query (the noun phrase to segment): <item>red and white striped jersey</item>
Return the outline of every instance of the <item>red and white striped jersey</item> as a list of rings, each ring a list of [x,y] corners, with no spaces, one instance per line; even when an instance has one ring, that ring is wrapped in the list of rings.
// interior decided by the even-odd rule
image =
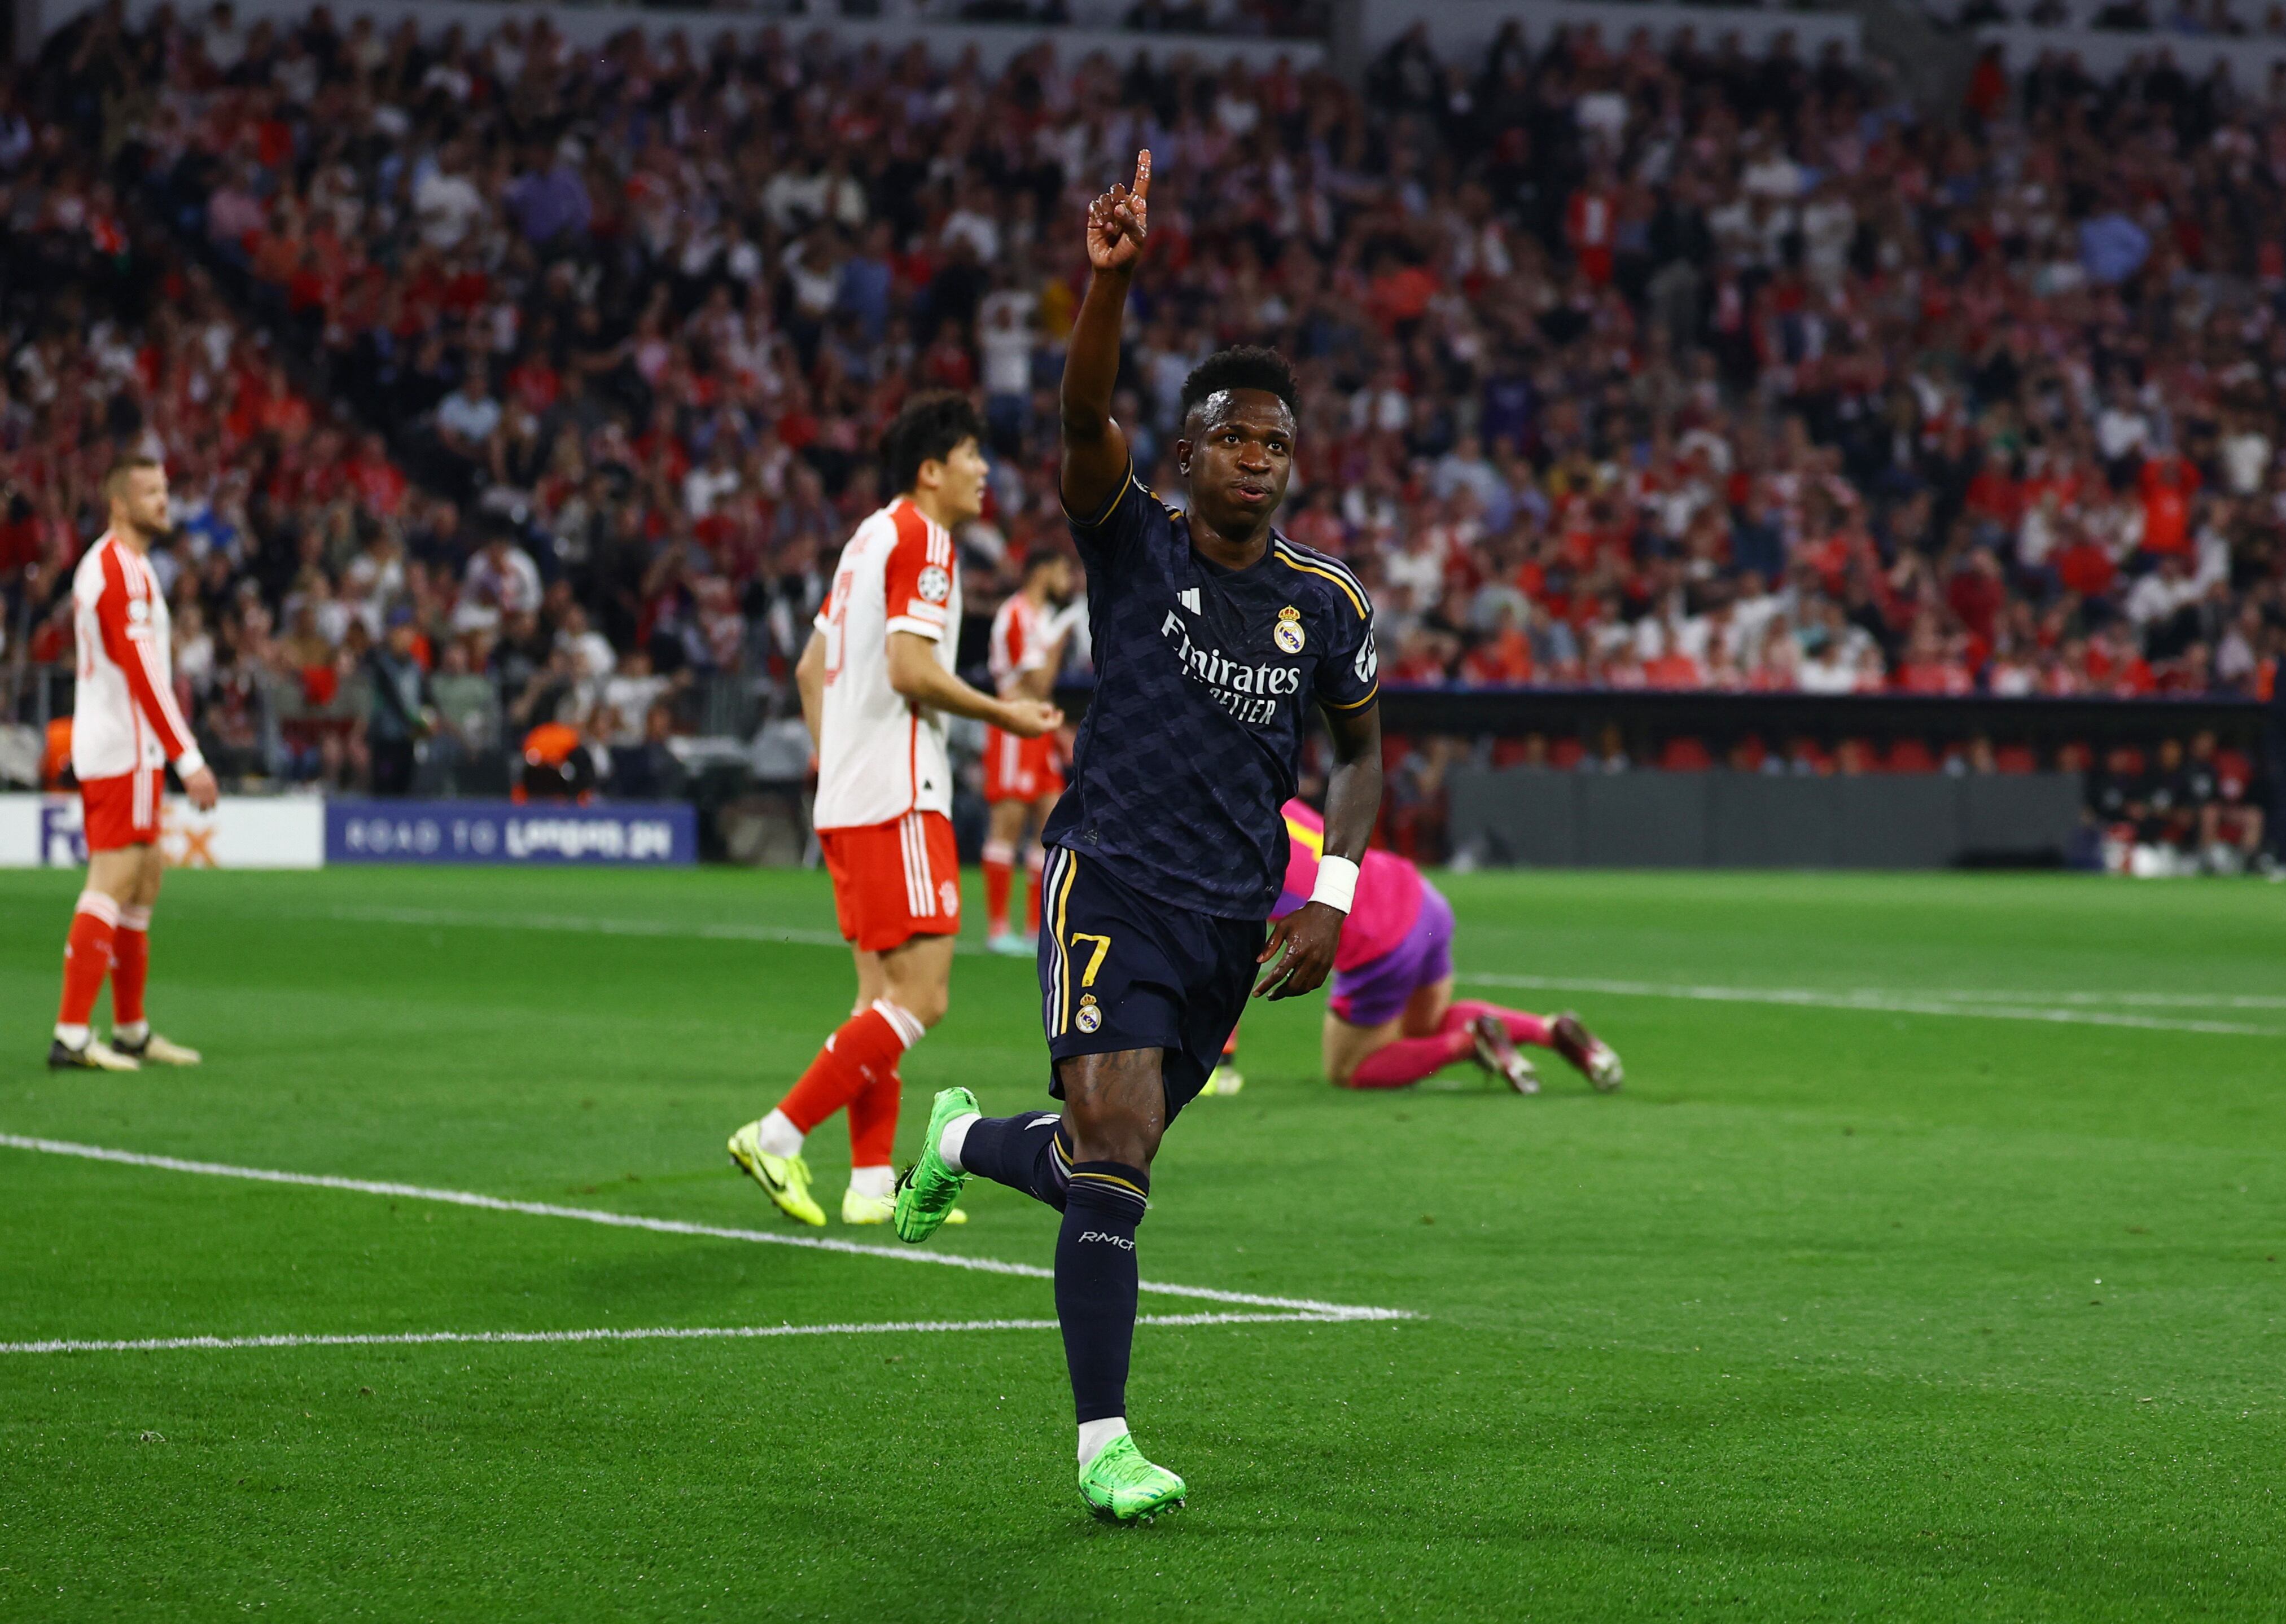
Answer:
[[[1036,670],[1044,662],[1049,616],[1021,592],[1008,598],[997,611],[990,630],[989,655],[989,672],[997,692],[1004,698],[1016,697],[1016,679]]]
[[[829,598],[815,623],[825,638],[825,679],[819,742],[819,786],[813,824],[820,829],[872,827],[917,811],[950,812],[952,783],[942,715],[909,704],[889,684],[887,638],[891,632],[910,632],[935,641],[940,664],[952,671],[962,608],[952,535],[902,497],[863,520],[842,552]]]
[[[74,577],[77,673],[72,734],[73,769],[81,781],[114,777],[173,762],[185,775],[203,765],[203,759],[174,695],[171,679],[170,617],[163,593],[145,556],[107,531],[82,559]]]

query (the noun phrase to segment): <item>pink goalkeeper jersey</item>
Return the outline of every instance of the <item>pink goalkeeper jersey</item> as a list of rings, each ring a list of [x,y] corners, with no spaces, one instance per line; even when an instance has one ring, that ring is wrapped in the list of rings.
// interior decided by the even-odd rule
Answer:
[[[1423,881],[1413,864],[1388,851],[1369,848],[1362,861],[1352,907],[1344,922],[1336,952],[1336,969],[1345,972],[1374,961],[1399,945],[1415,924],[1420,910]],[[1299,799],[1289,799],[1281,809],[1289,838],[1289,852],[1282,889],[1272,917],[1280,917],[1303,906],[1313,890],[1324,843],[1322,817]]]

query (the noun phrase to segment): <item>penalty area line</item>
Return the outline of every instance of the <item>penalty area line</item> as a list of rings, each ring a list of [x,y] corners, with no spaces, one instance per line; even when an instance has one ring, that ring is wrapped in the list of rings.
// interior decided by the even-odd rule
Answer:
[[[0,1147],[178,1173],[328,1189],[593,1223],[607,1227],[782,1246],[1052,1281],[1052,1268],[956,1253],[884,1246],[493,1196],[476,1192],[200,1161],[12,1134],[0,1134]],[[1140,1291],[1333,1320],[1390,1320],[1413,1317],[1407,1311],[1143,1280]]]
[[[0,1354],[33,1354],[465,1345],[570,1344],[690,1340],[735,1340],[777,1338],[885,1334],[1054,1330],[1060,1327],[1054,1319],[1020,1318],[960,1321],[919,1321],[719,1327],[601,1328],[541,1331],[282,1334],[225,1337],[209,1335],[130,1339],[62,1338],[0,1343]],[[1232,1324],[1352,1323],[1359,1316],[1285,1313],[1204,1314],[1139,1316],[1139,1326],[1194,1327]]]

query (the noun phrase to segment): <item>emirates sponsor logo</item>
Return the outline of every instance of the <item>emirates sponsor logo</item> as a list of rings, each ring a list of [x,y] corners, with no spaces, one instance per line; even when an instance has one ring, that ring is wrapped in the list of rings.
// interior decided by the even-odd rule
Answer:
[[[1303,672],[1299,666],[1271,663],[1248,664],[1235,662],[1220,650],[1204,647],[1194,641],[1180,613],[1171,608],[1163,621],[1162,634],[1172,647],[1187,676],[1209,688],[1218,704],[1242,722],[1254,726],[1266,725],[1275,718],[1281,700],[1301,694]]]

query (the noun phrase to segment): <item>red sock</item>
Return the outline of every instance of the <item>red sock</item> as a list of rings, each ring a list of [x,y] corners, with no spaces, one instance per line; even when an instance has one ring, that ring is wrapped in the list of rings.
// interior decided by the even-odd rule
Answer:
[[[1009,905],[1013,886],[1014,850],[1005,843],[988,840],[982,850],[982,867],[984,875],[988,930],[994,937],[1008,933]]]
[[[1234,1057],[1238,1045],[1238,1028],[1234,1026],[1226,1039],[1222,1050],[1222,1057],[1226,1062]]]
[[[1473,1038],[1464,1028],[1453,1032],[1396,1040],[1370,1054],[1354,1068],[1345,1086],[1354,1088],[1391,1088],[1411,1085],[1469,1055],[1473,1048]]]
[[[137,1023],[145,1019],[144,1002],[147,977],[151,913],[149,906],[129,906],[122,907],[116,933],[114,938],[112,983],[114,1026]]]
[[[1513,1042],[1547,1047],[1553,1047],[1552,1025],[1545,1016],[1473,1000],[1456,1000],[1448,1007],[1439,1030],[1448,1033],[1464,1027],[1469,1022],[1486,1015],[1496,1016],[1503,1022]]]
[[[1044,856],[1036,847],[1027,864],[1028,892],[1028,928],[1036,937],[1040,930],[1042,913],[1042,891],[1044,861]]]
[[[832,1113],[848,1104],[879,1078],[894,1075],[899,1056],[924,1031],[916,1017],[884,998],[849,1017],[833,1034],[776,1108],[805,1135]]]
[[[88,1024],[106,975],[112,968],[114,938],[119,921],[119,905],[110,897],[87,890],[78,898],[68,936],[65,957],[62,996],[58,1024],[82,1027]]]
[[[852,1167],[887,1167],[892,1165],[903,1082],[893,1066],[887,1072],[876,1078],[847,1103]]]

